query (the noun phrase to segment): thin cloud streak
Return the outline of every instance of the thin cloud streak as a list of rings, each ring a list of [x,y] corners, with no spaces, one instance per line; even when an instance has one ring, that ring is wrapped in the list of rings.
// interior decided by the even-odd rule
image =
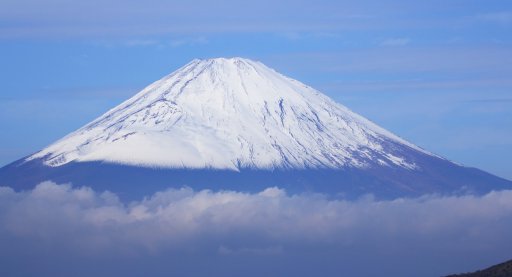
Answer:
[[[507,24],[512,23],[512,11],[502,11],[498,12],[490,13],[480,14],[475,17],[479,20],[496,23],[503,24]]]
[[[438,92],[454,91],[482,89],[508,91],[508,88],[512,88],[512,80],[504,78],[486,78],[469,80],[465,79],[460,79],[444,80],[440,78],[431,80],[425,79],[391,80],[368,81],[364,80],[353,80],[333,82],[322,84],[318,86],[321,90],[326,91],[342,93],[371,92],[394,92],[399,93],[406,92],[415,93],[428,92],[434,94]],[[508,102],[512,100],[505,98],[494,99],[468,100],[475,102]],[[472,94],[467,91],[466,95]]]
[[[420,72],[453,73],[460,72],[466,74],[474,72],[484,72],[495,71],[500,74],[493,77],[501,76],[505,72],[512,71],[512,50],[508,47],[491,46],[469,47],[462,47],[432,46],[430,47],[415,47],[399,48],[395,47],[365,48],[348,49],[341,52],[306,52],[285,54],[274,57],[279,63],[281,68],[292,68],[298,70],[306,70],[314,67],[315,71],[342,73],[377,72],[381,74],[392,73],[416,73]]]
[[[403,46],[408,45],[411,41],[411,39],[407,38],[390,38],[381,42],[380,46]]]
[[[494,104],[498,103],[499,104],[504,103],[508,103],[512,102],[512,98],[489,98],[487,99],[474,99],[465,101],[465,102],[469,102],[484,103]]]

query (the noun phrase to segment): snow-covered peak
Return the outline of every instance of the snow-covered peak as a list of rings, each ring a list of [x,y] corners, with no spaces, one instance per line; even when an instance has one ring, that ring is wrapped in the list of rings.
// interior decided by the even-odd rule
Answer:
[[[171,74],[150,85],[134,96],[90,123],[32,156],[27,159],[43,158],[47,165],[58,166],[74,161],[101,161],[146,166],[180,168],[208,168],[225,169],[256,168],[262,169],[281,168],[322,168],[363,167],[374,164],[415,168],[416,164],[382,146],[390,141],[418,151],[422,150],[374,124],[308,86],[280,74],[261,63],[242,58],[215,58],[217,59],[194,60]]]

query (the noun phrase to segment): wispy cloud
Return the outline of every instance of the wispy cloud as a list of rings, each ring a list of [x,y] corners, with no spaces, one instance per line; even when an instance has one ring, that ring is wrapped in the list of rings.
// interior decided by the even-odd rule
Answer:
[[[473,103],[482,103],[497,104],[506,103],[510,103],[512,102],[512,98],[489,98],[483,99],[483,98],[481,99],[473,99],[464,101],[464,102]]]
[[[485,21],[503,24],[507,24],[512,23],[512,11],[502,11],[498,12],[490,13],[480,14],[475,17],[480,20]]]
[[[207,38],[203,36],[198,36],[200,37],[185,37],[174,39],[169,42],[170,47],[190,46],[205,44],[207,44],[209,42]]]
[[[389,38],[384,40],[379,44],[382,46],[403,46],[408,45],[411,41],[411,39],[407,38]]]
[[[206,36],[173,36],[175,37],[170,39],[163,37],[165,38],[151,39],[139,39],[117,40],[97,40],[92,42],[93,45],[109,48],[120,47],[118,46],[127,47],[146,47],[171,48],[175,48],[185,46],[192,46],[208,44],[210,42]]]
[[[283,32],[278,34],[279,36],[292,41],[297,41],[307,39],[314,39],[329,40],[333,40],[340,39],[341,37],[340,33],[334,32],[295,32],[291,31],[293,32]]]
[[[135,47],[140,46],[151,46],[160,45],[160,41],[156,40],[148,39],[135,39],[133,40],[129,40],[125,42],[126,47],[127,46],[131,46]]]
[[[292,68],[296,71],[305,71],[313,69],[318,73],[335,72],[341,75],[364,72],[373,73],[377,72],[381,74],[392,73],[410,74],[421,72],[434,72],[448,76],[456,73],[461,74],[473,74],[477,72],[482,72],[482,77],[486,76],[491,72],[495,72],[494,77],[501,77],[503,73],[512,69],[512,50],[508,47],[495,46],[475,47],[449,47],[445,46],[419,47],[386,47],[349,49],[339,52],[304,52],[284,54],[279,55],[280,68]]]
[[[494,192],[481,197],[472,196],[446,197],[427,196],[416,199],[399,199],[392,201],[376,201],[369,197],[354,201],[329,199],[321,195],[290,195],[277,188],[269,188],[259,193],[251,194],[229,191],[214,192],[183,189],[162,191],[140,201],[127,204],[120,202],[117,196],[108,192],[99,193],[85,187],[79,188],[46,182],[29,191],[18,192],[0,186],[0,240],[3,246],[0,250],[0,257],[4,260],[29,265],[38,260],[52,264],[63,260],[71,262],[56,265],[61,272],[91,272],[90,264],[96,264],[93,275],[113,275],[132,275],[135,268],[160,272],[156,275],[202,275],[202,266],[180,268],[181,264],[203,264],[209,260],[216,261],[208,266],[208,276],[224,275],[234,261],[240,262],[239,272],[247,276],[280,275],[310,276],[314,272],[336,276],[341,272],[354,276],[433,276],[477,268],[489,262],[499,261],[510,254],[512,223],[512,191]],[[278,263],[272,271],[259,267],[272,261]],[[13,273],[16,267],[6,262],[2,272]],[[34,272],[42,274],[45,269],[33,267]],[[373,261],[371,267],[364,266],[369,260]],[[96,263],[106,258],[109,263]]]

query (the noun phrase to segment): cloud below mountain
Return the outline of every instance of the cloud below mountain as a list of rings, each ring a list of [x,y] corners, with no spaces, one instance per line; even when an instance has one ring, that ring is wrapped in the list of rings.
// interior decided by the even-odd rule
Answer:
[[[127,276],[137,275],[143,272],[153,275],[236,275],[243,274],[247,276],[293,274],[307,277],[321,272],[323,276],[339,276],[340,272],[360,276],[433,276],[475,269],[510,257],[512,222],[512,191],[493,192],[481,197],[467,195],[448,197],[426,196],[414,199],[398,199],[391,201],[376,201],[370,196],[354,201],[327,198],[317,194],[288,195],[284,190],[273,187],[256,194],[249,194],[231,191],[194,191],[188,188],[159,192],[138,202],[122,203],[114,193],[96,192],[87,187],[77,188],[45,181],[31,191],[17,192],[5,187],[0,187],[0,258],[7,263],[0,270],[1,274],[102,275],[121,274]]]

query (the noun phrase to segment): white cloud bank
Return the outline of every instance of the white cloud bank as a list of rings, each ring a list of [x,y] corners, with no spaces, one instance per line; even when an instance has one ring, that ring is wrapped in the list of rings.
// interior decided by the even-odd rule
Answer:
[[[120,202],[116,195],[108,192],[98,193],[89,188],[75,188],[45,181],[29,192],[16,192],[9,188],[0,187],[0,259],[6,263],[0,269],[0,275],[106,276],[111,275],[138,276],[273,276],[436,276],[479,268],[512,257],[512,191],[492,192],[484,196],[471,196],[445,197],[427,196],[416,199],[399,199],[391,201],[378,201],[368,198],[352,201],[329,199],[321,195],[289,195],[277,188],[269,188],[257,194],[249,194],[230,191],[220,192],[201,191],[197,192],[187,189],[161,191],[140,201],[127,204]]]

